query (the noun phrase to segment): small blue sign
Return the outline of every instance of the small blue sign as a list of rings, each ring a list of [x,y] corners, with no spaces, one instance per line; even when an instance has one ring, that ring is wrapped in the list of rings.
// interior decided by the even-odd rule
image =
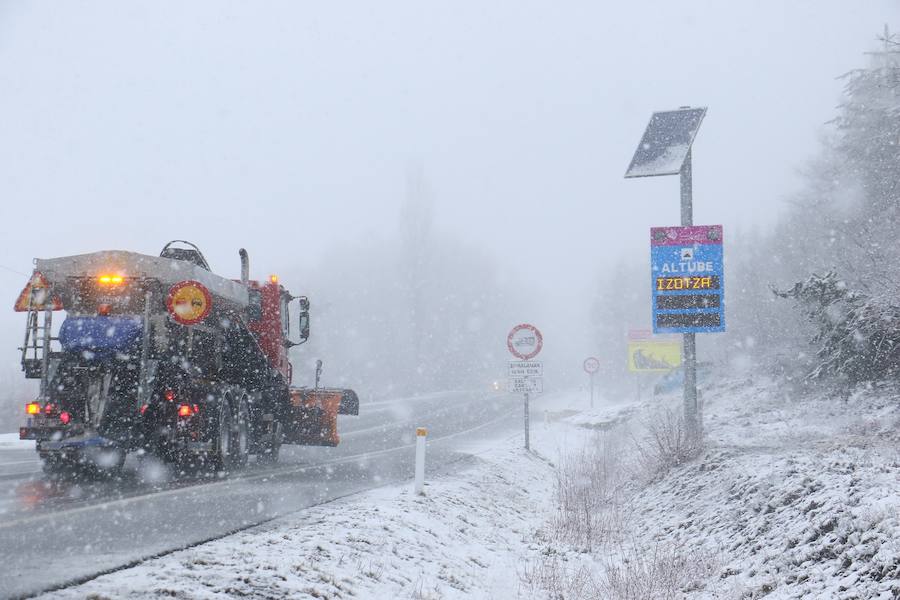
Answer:
[[[656,227],[651,229],[651,276],[653,333],[700,333],[725,332],[723,246],[721,225],[714,226]]]

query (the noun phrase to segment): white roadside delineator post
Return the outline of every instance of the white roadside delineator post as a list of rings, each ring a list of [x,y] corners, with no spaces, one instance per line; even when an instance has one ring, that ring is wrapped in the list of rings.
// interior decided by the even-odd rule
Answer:
[[[425,454],[426,447],[427,429],[423,427],[416,428],[415,474],[414,493],[420,495],[425,494],[423,490],[424,486]]]

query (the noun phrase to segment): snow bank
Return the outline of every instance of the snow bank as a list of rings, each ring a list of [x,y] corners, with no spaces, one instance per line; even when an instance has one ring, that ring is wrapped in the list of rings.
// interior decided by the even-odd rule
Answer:
[[[584,390],[576,393],[563,393],[549,394],[541,399],[538,405],[539,409],[544,412],[544,421],[558,422],[586,429],[607,429],[614,425],[626,420],[636,413],[641,405],[639,399],[631,397],[602,397],[598,394],[595,398],[594,407],[590,407],[590,396],[588,391]],[[554,437],[560,432],[554,431],[550,438]],[[643,406],[647,406],[647,401],[645,397]],[[651,398],[650,403],[655,401]]]
[[[796,400],[772,384],[718,389],[709,406],[708,432],[714,442],[702,459],[684,469],[669,480],[646,490],[639,500],[641,506],[652,510],[658,522],[642,521],[638,533],[660,537],[681,546],[702,540],[708,548],[719,551],[723,566],[709,590],[730,598],[736,590],[745,597],[897,598],[900,594],[900,484],[897,398],[891,394],[860,395],[847,402],[834,398]]]
[[[900,415],[896,393],[872,390],[844,401],[827,397],[800,399],[772,382],[739,381],[704,392],[707,447],[700,457],[663,474],[649,476],[628,459],[642,419],[665,400],[650,397],[639,410],[625,399],[617,404],[598,400],[596,409],[588,409],[585,395],[547,396],[536,403],[531,440],[538,453],[524,453],[520,437],[500,443],[472,445],[471,467],[452,476],[430,478],[424,498],[411,495],[410,485],[382,488],[323,505],[223,539],[165,556],[52,595],[56,598],[176,597],[180,598],[269,597],[324,598],[596,598],[900,598]],[[608,481],[587,491],[609,492],[612,517],[585,516],[584,523],[598,527],[587,549],[558,534],[561,515],[556,492],[558,458],[562,467],[583,456]],[[622,473],[614,474],[613,455]]]
[[[426,496],[414,496],[409,485],[382,488],[319,506],[232,536],[148,561],[130,569],[103,576],[85,584],[44,596],[56,598],[244,598],[503,598],[516,595],[522,558],[535,552],[531,542],[535,530],[546,520],[552,492],[552,466],[545,460],[518,447],[523,441],[518,437],[473,458],[471,468],[453,477],[432,478],[426,485]]]
[[[707,450],[698,458],[648,483],[636,472],[628,501],[614,508],[620,529],[589,555],[560,541],[550,528],[542,533],[545,555],[553,558],[544,568],[544,587],[568,592],[567,597],[598,597],[774,598],[900,598],[900,444],[897,394],[887,391],[861,393],[847,401],[826,397],[801,399],[773,383],[744,381],[709,389],[705,394]],[[649,596],[633,594],[653,588]]]

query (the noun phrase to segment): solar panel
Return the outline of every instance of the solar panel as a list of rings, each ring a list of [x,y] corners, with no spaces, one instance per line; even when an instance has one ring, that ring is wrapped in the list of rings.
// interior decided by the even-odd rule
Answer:
[[[659,112],[653,114],[625,175],[626,178],[668,175],[674,175],[679,173],[696,135],[707,109],[703,108],[691,108]]]

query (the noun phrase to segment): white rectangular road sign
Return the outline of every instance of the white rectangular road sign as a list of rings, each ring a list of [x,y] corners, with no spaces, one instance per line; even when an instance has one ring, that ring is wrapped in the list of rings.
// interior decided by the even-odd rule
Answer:
[[[509,393],[543,393],[543,382],[542,378],[511,378],[509,381]]]
[[[543,374],[543,364],[539,361],[510,361],[508,375],[510,378],[531,377],[541,377]]]

